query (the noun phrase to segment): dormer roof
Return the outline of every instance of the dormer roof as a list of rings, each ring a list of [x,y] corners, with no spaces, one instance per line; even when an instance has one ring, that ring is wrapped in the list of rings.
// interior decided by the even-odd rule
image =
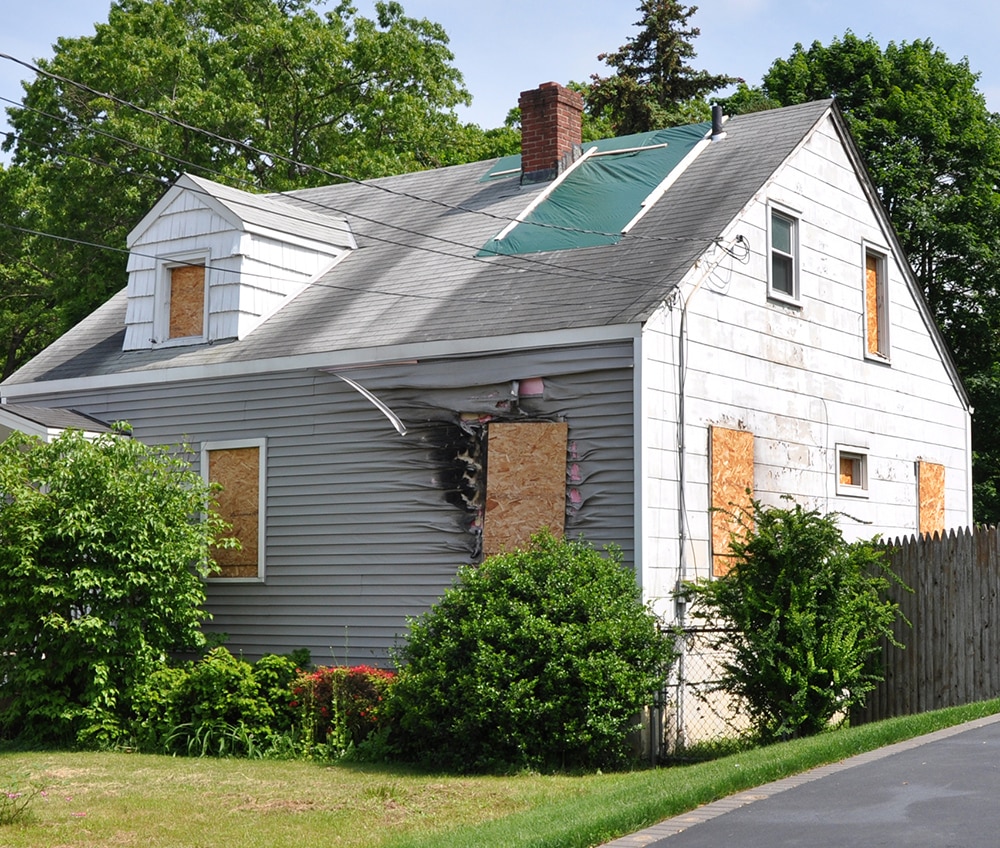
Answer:
[[[319,204],[293,204],[281,195],[257,195],[184,173],[127,237],[130,251],[124,351],[195,345],[245,337],[357,246],[347,221]]]

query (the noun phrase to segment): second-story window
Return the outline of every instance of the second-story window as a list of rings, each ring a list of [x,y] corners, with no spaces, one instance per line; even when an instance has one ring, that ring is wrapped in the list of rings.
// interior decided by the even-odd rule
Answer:
[[[865,317],[866,352],[868,356],[885,359],[889,358],[888,333],[888,297],[886,283],[886,269],[887,263],[885,255],[869,249],[865,249]]]
[[[769,278],[769,295],[778,299],[795,301],[799,301],[798,268],[798,220],[791,215],[772,209],[770,215],[770,231],[769,254],[770,261]]]

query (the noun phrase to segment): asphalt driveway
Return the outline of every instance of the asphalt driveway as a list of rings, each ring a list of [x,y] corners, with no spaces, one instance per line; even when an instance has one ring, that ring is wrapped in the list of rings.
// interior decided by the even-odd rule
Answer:
[[[607,848],[726,848],[800,848],[874,848],[878,846],[917,848],[976,848],[1000,845],[1000,714],[933,733],[734,795],[608,844]]]

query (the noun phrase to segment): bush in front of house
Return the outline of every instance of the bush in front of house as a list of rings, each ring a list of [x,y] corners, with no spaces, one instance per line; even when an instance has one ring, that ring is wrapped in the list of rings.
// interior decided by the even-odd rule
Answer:
[[[225,647],[216,647],[202,659],[179,666],[163,666],[149,676],[133,698],[134,717],[130,726],[135,742],[140,749],[152,752],[202,756],[207,755],[245,756],[266,754],[280,742],[283,749],[293,749],[294,745],[284,744],[297,730],[299,713],[292,703],[294,697],[292,685],[300,672],[294,657],[267,654],[254,664],[233,655]]]
[[[117,432],[90,441],[77,431],[66,431],[48,443],[16,433],[0,445],[0,654],[0,736],[35,743],[99,744],[120,736],[134,689],[162,664],[162,658],[173,651],[199,649],[203,644],[205,578],[212,566],[210,551],[226,530],[214,509],[210,488],[186,461],[182,450],[148,446],[127,436],[124,424]]]
[[[411,622],[408,637],[399,653],[400,671],[391,698],[393,746],[401,756],[431,766],[463,771],[534,769],[545,770],[618,767],[631,761],[630,732],[636,727],[638,714],[664,682],[673,658],[673,640],[659,629],[657,620],[643,603],[637,582],[615,548],[603,554],[584,541],[563,541],[546,532],[536,535],[528,548],[489,557],[480,565],[461,568],[451,588],[429,612]]]
[[[886,563],[883,552],[874,541],[846,542],[837,525],[837,515],[808,510],[796,504],[790,508],[767,507],[755,500],[741,531],[730,543],[733,565],[725,576],[688,585],[683,593],[693,605],[692,614],[710,627],[727,631],[715,645],[727,654],[719,687],[743,700],[748,718],[759,739],[766,742],[816,734],[828,727],[835,716],[862,702],[881,677],[878,660],[883,639],[893,640],[893,625],[900,613],[897,605],[885,596],[890,584],[899,582]]]
[[[395,672],[368,666],[345,667],[336,665],[301,672],[292,685],[293,703],[301,717],[302,741],[304,750],[316,756],[340,756],[350,751],[362,753],[377,746],[379,738],[383,736],[387,716],[386,705],[396,678]]]

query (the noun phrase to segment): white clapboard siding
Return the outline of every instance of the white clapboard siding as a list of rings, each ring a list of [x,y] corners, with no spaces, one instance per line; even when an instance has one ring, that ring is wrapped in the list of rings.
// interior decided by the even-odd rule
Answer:
[[[869,203],[833,126],[827,121],[783,167],[729,229],[729,236],[745,235],[752,252],[746,264],[725,259],[691,297],[687,319],[685,399],[685,533],[688,537],[686,579],[709,575],[710,504],[709,428],[715,424],[754,432],[754,495],[775,505],[787,494],[807,507],[844,512],[840,525],[848,538],[911,535],[917,530],[916,460],[924,459],[945,465],[946,525],[968,525],[968,416],[896,255],[888,263],[889,363],[865,358],[864,245],[887,251],[890,241]],[[679,576],[679,462],[676,417],[678,406],[677,330],[680,305],[663,309],[648,322],[643,334],[644,486],[643,581],[652,602],[667,618],[673,614],[672,594]],[[767,300],[767,201],[779,202],[799,212],[801,306],[795,307]],[[851,445],[868,449],[868,497],[837,496],[836,445]],[[693,290],[690,283],[681,289],[685,297]]]
[[[157,310],[166,310],[168,278],[163,269],[166,262],[191,260],[202,261],[207,265],[208,303],[208,341],[245,337],[345,253],[339,235],[330,245],[289,233],[268,232],[246,224],[235,213],[223,214],[200,193],[175,187],[134,232],[130,245],[128,297],[124,350],[150,349],[166,342],[163,317],[157,316]],[[201,336],[184,343],[199,343]]]

